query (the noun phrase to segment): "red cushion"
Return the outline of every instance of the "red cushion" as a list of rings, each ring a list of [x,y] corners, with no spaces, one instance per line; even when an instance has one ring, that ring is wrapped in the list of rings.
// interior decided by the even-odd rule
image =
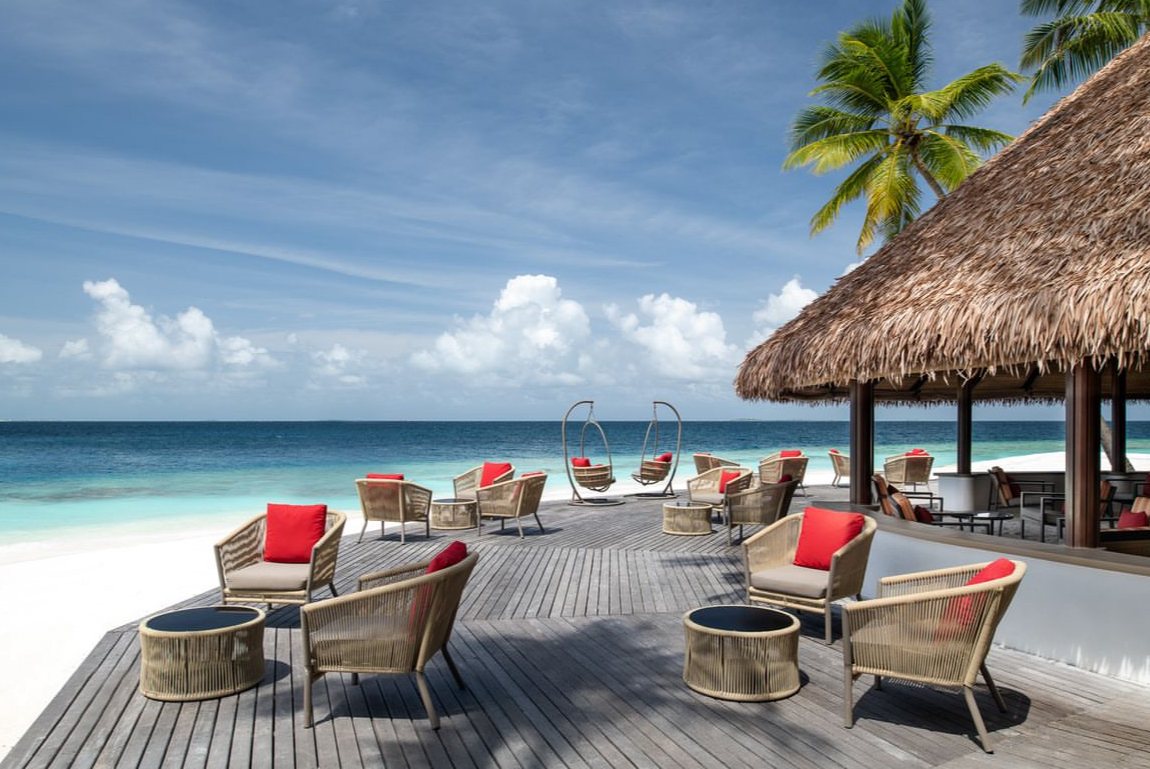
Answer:
[[[269,562],[284,563],[310,563],[312,548],[325,533],[327,506],[323,504],[313,505],[291,505],[268,503],[267,508],[264,560]]]
[[[830,449],[829,452],[835,454],[839,454],[840,452],[836,449]]]
[[[926,450],[919,448],[915,448],[908,452],[907,451],[907,456],[923,455],[927,454]]]
[[[864,528],[865,518],[862,514],[839,512],[808,506],[804,511],[794,561],[794,565],[824,570],[830,570],[832,556],[837,550],[857,536]]]
[[[404,474],[389,474],[367,473],[365,477],[368,479],[391,480],[405,480]]]
[[[571,459],[571,463],[573,467],[590,467],[591,463],[590,459],[585,457],[575,457]]]
[[[667,463],[671,461],[674,455],[670,452],[666,452],[654,458],[654,461]]]
[[[962,596],[952,599],[944,609],[939,628],[936,632],[936,638],[949,638],[960,633],[975,621],[981,609],[986,594]],[[1014,565],[1009,559],[999,558],[989,564],[967,580],[966,585],[976,585],[1009,576],[1014,572]]]
[[[1145,512],[1133,512],[1129,510],[1124,510],[1120,515],[1117,522],[1117,528],[1121,529],[1147,527],[1150,523],[1150,516]]]
[[[789,458],[802,456],[802,450],[785,450],[780,452],[780,458]]]
[[[452,542],[448,545],[433,558],[426,569],[425,573],[429,574],[454,565],[462,561],[467,555],[467,549],[465,543],[457,540]]]
[[[489,486],[494,483],[496,479],[512,470],[512,464],[504,462],[500,463],[484,462],[482,469],[479,486],[484,487]]]
[[[935,519],[933,515],[928,508],[917,504],[914,508],[915,517],[918,522],[929,523],[933,523]]]
[[[790,482],[792,480],[792,476],[789,474],[783,474],[778,480],[779,484]]]
[[[731,471],[723,470],[720,475],[719,492],[724,493],[729,482],[733,481],[742,475],[742,472],[737,470]]]

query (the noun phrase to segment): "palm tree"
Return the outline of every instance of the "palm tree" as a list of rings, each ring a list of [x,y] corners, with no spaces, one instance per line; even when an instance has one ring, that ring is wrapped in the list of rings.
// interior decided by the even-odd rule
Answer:
[[[785,170],[809,165],[817,175],[861,161],[835,191],[834,195],[811,219],[812,236],[832,225],[844,205],[865,195],[868,206],[857,246],[860,255],[879,233],[889,240],[920,214],[920,191],[917,174],[940,200],[981,164],[983,157],[1011,140],[1010,136],[994,130],[952,123],[975,115],[995,97],[1010,91],[1022,78],[998,64],[983,66],[933,91],[922,90],[932,62],[927,36],[929,23],[925,0],[904,0],[889,22],[878,20],[863,22],[843,33],[826,50],[817,76],[821,84],[810,93],[826,103],[801,109],[790,129],[791,151],[784,164]]]
[[[1068,82],[1081,79],[1099,69],[1115,55],[1136,41],[1150,26],[1150,0],[1021,0],[1021,11],[1024,15],[1039,16],[1054,14],[1055,18],[1032,29],[1025,38],[1021,63],[1024,70],[1033,70],[1030,86],[1024,95],[1024,103],[1037,91],[1059,89]]]

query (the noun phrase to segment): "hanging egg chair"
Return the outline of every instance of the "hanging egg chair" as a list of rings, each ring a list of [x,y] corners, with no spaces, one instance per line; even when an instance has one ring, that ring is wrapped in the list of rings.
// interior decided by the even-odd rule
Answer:
[[[579,489],[601,493],[607,491],[615,481],[612,465],[610,449],[605,432],[594,416],[594,400],[582,400],[573,404],[565,415],[562,425],[562,437],[564,456],[564,463],[573,492],[570,504],[606,506],[623,504],[624,499],[596,496],[585,496]],[[580,430],[577,455],[572,456],[567,429],[572,413],[584,406],[588,409]],[[590,432],[592,448],[601,448],[606,458],[606,463],[596,463],[588,455],[588,438]]]
[[[655,485],[667,481],[662,490],[629,494],[628,496],[651,498],[666,498],[678,496],[672,486],[681,451],[682,423],[680,414],[672,404],[662,401],[653,401],[652,418],[646,430],[641,456],[640,469],[630,476],[643,486]],[[660,452],[660,448],[669,448],[669,445],[660,444],[659,432],[660,428],[659,406],[667,407],[674,414],[677,425],[677,430],[673,453],[669,451]]]

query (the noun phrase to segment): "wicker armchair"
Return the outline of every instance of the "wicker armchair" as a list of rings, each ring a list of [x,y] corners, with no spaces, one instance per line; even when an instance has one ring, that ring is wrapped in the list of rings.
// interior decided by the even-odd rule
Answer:
[[[697,453],[693,455],[697,476],[709,470],[719,467],[738,467],[738,462],[725,459],[705,453]]]
[[[732,533],[734,527],[738,525],[740,532],[739,537],[740,543],[743,539],[743,525],[770,525],[783,516],[787,515],[798,481],[793,480],[788,482],[757,486],[741,491],[728,494],[727,516],[728,544],[733,544]]]
[[[464,684],[447,648],[464,587],[479,557],[473,552],[458,563],[429,574],[424,573],[431,560],[360,577],[359,592],[310,604],[301,608],[300,617],[305,666],[304,689],[305,727],[313,726],[312,685],[328,672],[351,673],[356,685],[360,673],[402,674],[413,673],[432,728],[439,729],[439,722],[424,674],[425,665],[440,651],[457,684],[464,689]]]
[[[759,464],[759,482],[765,485],[777,483],[783,477],[789,475],[792,480],[797,480],[804,496],[807,496],[804,483],[805,472],[810,458],[806,456],[794,456],[784,457],[779,453],[775,453],[761,460]]]
[[[843,624],[845,726],[853,726],[853,681],[861,675],[874,675],[879,687],[884,676],[939,687],[961,688],[985,752],[991,752],[989,741],[972,689],[980,671],[999,709],[1005,713],[1005,705],[984,663],[995,632],[1027,569],[1023,562],[1013,561],[1013,574],[970,586],[965,583],[988,564],[983,563],[884,578],[879,583],[878,598],[844,605]]]
[[[843,480],[849,481],[850,475],[850,464],[849,455],[843,454],[835,450],[828,451],[831,461],[834,475],[831,486],[840,487]]]
[[[901,454],[885,458],[884,464],[884,473],[888,482],[901,488],[911,486],[916,492],[918,484],[924,484],[930,492],[930,479],[934,461],[934,457],[928,454]]]
[[[476,499],[476,490],[480,487],[484,466],[480,465],[467,471],[453,479],[454,495],[456,499]],[[515,468],[511,468],[495,478],[491,483],[496,483],[510,479],[514,476]]]
[[[361,542],[369,522],[374,521],[381,522],[381,536],[386,522],[395,522],[400,524],[400,537],[401,543],[405,542],[405,525],[410,522],[423,522],[425,526],[425,536],[430,536],[429,513],[432,494],[431,490],[409,481],[385,479],[357,479],[356,483],[364,519],[363,527],[357,542]]]
[[[546,474],[534,474],[498,483],[478,489],[477,495],[479,528],[477,534],[482,535],[482,518],[499,518],[502,531],[507,519],[514,519],[518,528],[519,537],[524,538],[521,520],[528,516],[534,516],[540,533],[545,533],[538,515],[538,509],[547,478]]]
[[[330,511],[326,514],[325,535],[313,546],[310,563],[276,563],[263,561],[267,513],[255,516],[215,545],[215,552],[222,602],[251,602],[302,605],[311,601],[312,590],[327,586],[335,596],[334,579],[339,546],[346,520],[345,513]]]
[[[875,473],[872,477],[872,486],[875,491],[875,496],[883,513],[896,517],[901,517],[902,513],[898,506],[891,499],[891,488],[881,473]],[[934,515],[944,511],[944,498],[929,492],[916,492],[902,491],[901,495],[913,501],[921,501]]]
[[[735,466],[721,466],[706,471],[687,480],[688,497],[691,502],[711,505],[715,512],[723,513],[726,509],[728,496],[735,493],[749,489],[753,480],[752,470]],[[728,481],[721,492],[722,474],[735,472],[739,472],[738,476]]]
[[[831,603],[846,596],[860,597],[871,545],[878,524],[867,516],[861,533],[834,553],[829,571],[799,567],[794,564],[804,513],[797,513],[782,518],[743,542],[748,603],[762,603],[821,614],[825,616],[825,636],[827,644],[832,643],[832,624]]]

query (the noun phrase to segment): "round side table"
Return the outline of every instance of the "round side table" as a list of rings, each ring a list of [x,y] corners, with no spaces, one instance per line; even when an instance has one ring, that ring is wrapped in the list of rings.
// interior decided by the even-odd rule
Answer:
[[[435,529],[452,530],[478,528],[477,502],[473,499],[447,498],[432,501],[430,509],[430,527]]]
[[[663,518],[662,531],[667,534],[692,536],[712,534],[711,524],[712,506],[705,503],[681,502],[663,503]]]
[[[790,696],[799,690],[799,672],[797,658],[800,623],[794,615],[772,608],[753,606],[711,606],[692,610],[684,615],[686,646],[683,678],[688,687],[708,696],[737,701],[770,701]]]
[[[240,606],[214,606],[178,610],[157,615],[144,620],[139,627],[140,652],[140,693],[152,699],[167,701],[188,701],[221,697],[248,689],[262,681],[265,670],[263,653],[264,611],[255,608]]]

